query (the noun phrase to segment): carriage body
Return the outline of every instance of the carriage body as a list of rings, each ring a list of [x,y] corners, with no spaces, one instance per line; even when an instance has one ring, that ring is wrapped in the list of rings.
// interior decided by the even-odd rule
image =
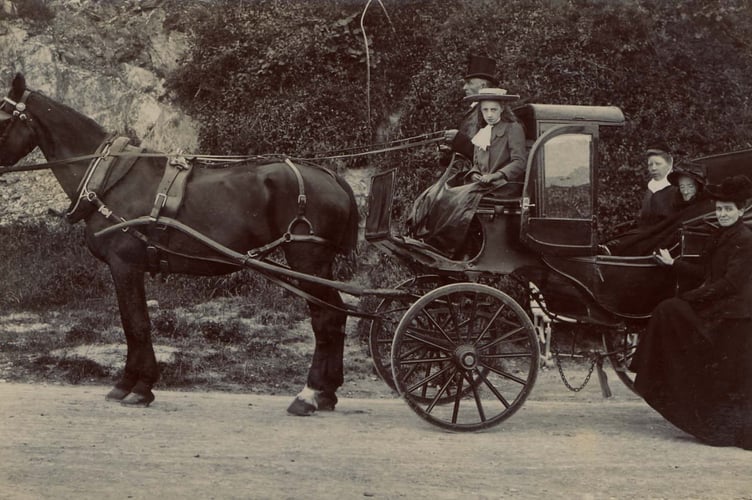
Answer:
[[[378,373],[403,396],[417,414],[435,425],[451,430],[483,430],[511,416],[527,397],[536,378],[538,365],[550,362],[552,333],[560,324],[602,333],[606,350],[593,359],[593,366],[608,357],[619,378],[631,388],[633,375],[626,369],[639,335],[657,303],[676,294],[677,284],[671,269],[660,265],[652,255],[616,256],[603,252],[598,240],[598,149],[602,128],[624,125],[624,116],[618,107],[526,104],[515,111],[525,127],[529,152],[525,179],[518,196],[503,198],[486,196],[474,214],[482,229],[482,243],[474,255],[456,261],[425,242],[394,232],[391,215],[396,169],[372,177],[365,237],[371,243],[408,264],[419,273],[397,287],[412,290],[412,299],[385,299],[377,309],[384,317],[371,325],[370,349]],[[697,159],[712,183],[737,173],[747,173],[752,150]],[[681,229],[681,252],[689,259],[697,256],[714,218],[708,213],[690,220]],[[493,281],[502,275],[523,286],[523,297],[506,287],[509,282]]]
[[[668,271],[660,267],[651,256],[612,256],[599,253],[597,209],[597,182],[599,130],[603,127],[621,126],[625,121],[622,112],[617,107],[527,104],[516,111],[526,130],[529,152],[526,177],[519,196],[506,198],[487,196],[481,202],[475,215],[482,228],[482,242],[477,253],[465,260],[454,260],[421,241],[394,233],[391,219],[392,187],[396,179],[396,170],[373,176],[365,236],[369,242],[410,264],[434,273],[463,277],[470,280],[483,274],[505,275],[514,273],[534,282],[544,293],[553,312],[586,320],[589,315],[598,321],[618,322],[622,318],[645,318],[660,300],[672,295],[674,286]]]

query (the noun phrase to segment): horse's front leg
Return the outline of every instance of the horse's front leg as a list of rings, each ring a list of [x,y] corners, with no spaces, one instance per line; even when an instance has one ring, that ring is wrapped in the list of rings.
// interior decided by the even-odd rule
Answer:
[[[116,292],[122,324],[127,344],[127,354],[125,367],[122,377],[106,397],[109,400],[116,400],[127,406],[148,406],[155,398],[152,388],[159,378],[159,371],[151,339],[151,329],[145,295],[144,273],[120,260],[114,260],[109,263]]]
[[[344,383],[343,370],[343,359],[345,338],[346,314],[309,303],[312,325],[315,336],[315,348],[311,365],[304,390],[299,393],[288,408],[288,413],[304,417],[317,411],[333,411],[337,402],[336,390]],[[335,306],[342,307],[343,303],[338,292],[331,289],[319,287],[311,287],[308,292],[316,291],[315,296]]]

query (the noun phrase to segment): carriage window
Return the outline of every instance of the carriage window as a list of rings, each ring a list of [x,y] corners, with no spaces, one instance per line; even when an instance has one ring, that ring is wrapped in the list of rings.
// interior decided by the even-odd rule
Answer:
[[[585,134],[564,134],[551,140],[544,145],[544,157],[545,161],[544,176],[544,206],[545,216],[551,218],[588,219],[592,216],[591,159],[592,136]]]

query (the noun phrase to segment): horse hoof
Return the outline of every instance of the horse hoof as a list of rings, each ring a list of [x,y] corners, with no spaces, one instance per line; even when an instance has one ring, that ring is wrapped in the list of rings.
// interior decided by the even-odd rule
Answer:
[[[333,394],[329,395],[321,394],[317,396],[316,400],[319,411],[334,411],[338,400],[337,396]]]
[[[130,394],[130,392],[120,388],[115,387],[106,395],[105,399],[108,401],[114,401],[121,402],[124,398]]]
[[[143,395],[135,393],[131,393],[121,400],[121,405],[131,407],[147,407],[154,401],[155,397],[151,391],[149,394]]]
[[[310,416],[316,411],[316,407],[300,398],[296,397],[287,409],[288,413],[295,416]]]

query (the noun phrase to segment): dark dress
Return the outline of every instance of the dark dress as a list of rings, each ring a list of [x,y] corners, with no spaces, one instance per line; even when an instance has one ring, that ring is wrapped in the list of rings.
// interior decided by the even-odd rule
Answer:
[[[677,260],[674,264],[677,274],[699,274],[705,276],[702,285],[660,303],[654,311],[646,333],[640,340],[631,367],[636,373],[635,388],[646,402],[677,427],[709,444],[717,446],[737,446],[752,450],[752,233],[740,220],[732,226],[720,229],[712,235],[702,256],[704,267]]]
[[[606,244],[611,255],[626,256],[632,256],[649,255],[654,251],[661,248],[671,249],[679,243],[679,229],[684,222],[703,215],[714,212],[714,204],[712,200],[699,196],[687,202],[680,199],[674,206],[675,213],[652,225],[639,226],[617,236]]]
[[[637,226],[650,226],[658,223],[676,213],[677,201],[681,199],[677,186],[669,185],[655,192],[647,190],[643,198],[640,211],[637,222]]]

